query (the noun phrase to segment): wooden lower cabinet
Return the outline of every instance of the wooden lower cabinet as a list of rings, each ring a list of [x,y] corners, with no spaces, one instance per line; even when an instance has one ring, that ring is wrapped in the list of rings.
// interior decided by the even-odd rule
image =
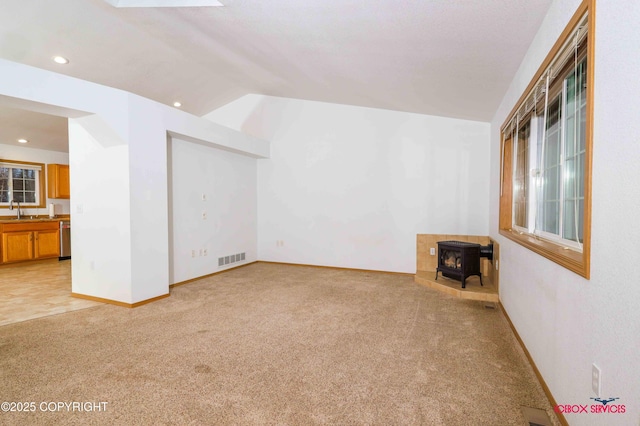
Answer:
[[[59,243],[59,227],[58,222],[46,222],[34,224],[24,223],[19,224],[5,225],[2,234],[2,262],[7,263],[18,262],[39,259],[58,257],[60,252]]]
[[[24,231],[20,232],[5,232],[2,234],[3,256],[3,263],[30,260],[34,258],[33,241],[33,232],[29,231]]]
[[[42,258],[59,257],[60,253],[60,238],[59,227],[53,230],[38,231],[34,232],[34,258],[38,259]]]

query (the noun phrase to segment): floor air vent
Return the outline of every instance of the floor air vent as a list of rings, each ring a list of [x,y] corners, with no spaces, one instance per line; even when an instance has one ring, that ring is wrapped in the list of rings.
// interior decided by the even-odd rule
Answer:
[[[545,410],[528,407],[521,406],[521,410],[526,422],[525,424],[528,426],[552,426],[551,420]]]
[[[232,255],[221,257],[218,258],[218,265],[219,267],[245,260],[246,256],[245,252],[241,253],[240,253]]]

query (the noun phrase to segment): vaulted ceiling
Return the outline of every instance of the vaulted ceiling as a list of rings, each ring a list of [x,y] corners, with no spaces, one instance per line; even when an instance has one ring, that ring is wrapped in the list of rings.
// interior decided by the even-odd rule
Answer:
[[[491,120],[552,0],[219,0],[225,7],[203,7],[115,8],[112,0],[3,0],[0,9],[0,57],[129,91],[170,105],[179,100],[184,110],[200,116],[247,93],[264,94],[483,121]],[[53,55],[63,55],[71,61],[60,66],[52,61]]]

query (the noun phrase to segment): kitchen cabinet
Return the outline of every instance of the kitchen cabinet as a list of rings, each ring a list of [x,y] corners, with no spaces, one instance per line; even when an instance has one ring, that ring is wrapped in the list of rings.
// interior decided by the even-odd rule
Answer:
[[[66,199],[70,199],[69,170],[69,166],[60,164],[47,164],[47,194],[48,198]]]
[[[56,221],[56,229],[48,230],[34,231],[34,258],[38,259],[55,257],[59,257],[60,251],[60,242],[59,225]]]
[[[46,221],[42,222],[13,223],[2,225],[2,263],[8,263],[40,259],[59,257],[60,250],[59,241],[59,225],[58,221]]]

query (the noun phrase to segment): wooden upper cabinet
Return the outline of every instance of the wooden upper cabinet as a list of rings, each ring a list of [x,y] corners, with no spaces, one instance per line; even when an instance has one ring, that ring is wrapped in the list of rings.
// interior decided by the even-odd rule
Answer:
[[[69,199],[70,197],[69,174],[69,165],[53,164],[47,164],[47,184],[48,192],[47,194],[48,198]]]

